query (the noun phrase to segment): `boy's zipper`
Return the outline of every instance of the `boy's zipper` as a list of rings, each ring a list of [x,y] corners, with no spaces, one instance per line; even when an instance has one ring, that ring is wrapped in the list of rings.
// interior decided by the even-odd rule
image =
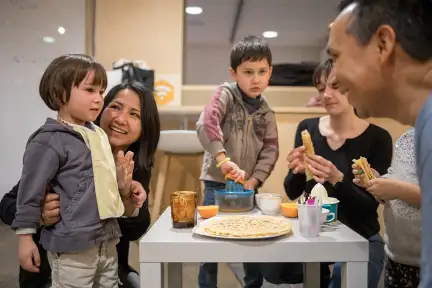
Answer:
[[[247,157],[248,139],[250,127],[252,124],[253,117],[254,115],[259,113],[263,113],[261,109],[261,108],[251,114],[250,115],[242,100],[240,98],[239,103],[242,107],[244,112],[248,115],[247,119],[246,128],[244,135],[243,147],[241,148],[243,153],[240,155],[243,156],[239,159],[241,163],[237,163],[235,164],[239,165],[240,169],[244,169],[245,164]]]
[[[253,113],[248,115],[247,120],[244,139],[244,144],[242,150],[243,151],[242,155],[241,160],[244,160],[241,162],[246,162],[245,160],[247,156],[248,144],[250,127],[252,123],[253,116],[255,113],[255,112]],[[244,170],[244,167],[241,167],[239,168]],[[243,165],[241,166],[243,166],[247,163],[242,163]]]

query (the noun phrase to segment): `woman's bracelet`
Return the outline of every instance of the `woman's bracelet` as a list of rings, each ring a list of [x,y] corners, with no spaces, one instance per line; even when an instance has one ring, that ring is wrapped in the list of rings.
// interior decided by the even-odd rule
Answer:
[[[333,187],[337,185],[339,183],[343,182],[344,177],[343,173],[340,177],[335,180],[335,181],[329,183],[333,186]]]
[[[220,168],[221,165],[231,160],[229,157],[226,157],[225,159],[219,162],[216,166],[216,168]]]

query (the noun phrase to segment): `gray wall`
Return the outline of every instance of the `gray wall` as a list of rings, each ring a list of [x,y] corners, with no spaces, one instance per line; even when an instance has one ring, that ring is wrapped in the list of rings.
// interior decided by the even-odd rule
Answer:
[[[22,166],[22,158],[26,142],[31,133],[44,123],[46,117],[57,115],[45,106],[38,94],[38,88],[40,77],[51,60],[58,56],[68,53],[83,53],[85,49],[85,0],[64,1],[54,0],[0,0],[0,84],[1,90],[0,121],[1,125],[0,158],[0,197],[7,193],[10,189],[20,178]],[[52,44],[42,42],[43,36],[50,36],[55,38],[56,42]],[[63,36],[56,31],[60,25],[67,29]]]

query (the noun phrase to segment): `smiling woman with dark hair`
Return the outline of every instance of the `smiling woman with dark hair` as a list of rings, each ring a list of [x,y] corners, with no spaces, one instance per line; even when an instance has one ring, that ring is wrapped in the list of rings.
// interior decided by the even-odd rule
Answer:
[[[130,117],[136,120],[139,120],[141,132],[139,136],[129,147],[129,151],[132,151],[136,157],[135,162],[141,170],[146,170],[150,171],[154,163],[155,151],[159,142],[160,132],[160,121],[157,106],[153,96],[153,92],[145,87],[144,85],[138,82],[118,84],[112,88],[105,97],[103,109],[104,113],[101,113],[96,121],[97,125],[104,129],[110,139],[112,145],[125,146],[124,138],[115,135],[120,134],[131,134],[123,130],[114,123],[107,123],[109,116],[124,108],[123,100],[127,94],[134,94],[138,96],[139,104],[139,110],[134,108],[129,111]]]
[[[142,185],[146,192],[149,193],[150,173],[154,163],[154,156],[159,141],[160,127],[159,115],[152,91],[148,90],[141,83],[134,82],[117,85],[111,89],[105,98],[102,112],[95,122],[104,130],[108,137],[113,153],[117,153],[120,150],[134,152],[134,165],[133,179]],[[117,245],[118,260],[120,287],[129,288],[139,287],[139,276],[128,264],[129,242],[137,240],[144,234],[150,224],[150,216],[148,208],[148,200],[146,200],[135,217],[126,218],[122,216],[118,221],[122,234],[120,241]],[[38,244],[41,261],[39,273],[33,273],[20,269],[20,288],[30,287],[35,288],[49,287],[50,268],[46,256],[46,251]],[[4,223],[10,225],[15,217],[16,209],[16,200],[19,183],[9,191],[0,202],[0,217]],[[43,210],[42,217],[45,224],[55,224],[60,220],[59,209],[59,199],[57,194],[47,193]],[[34,242],[38,243],[40,234],[34,234]]]
[[[117,153],[116,149],[123,149],[133,152],[135,165],[133,179],[140,182],[148,194],[150,187],[149,188],[151,171],[154,163],[155,153],[159,140],[160,134],[160,121],[157,106],[152,91],[148,89],[142,84],[138,82],[133,82],[129,83],[123,83],[113,87],[105,97],[103,111],[95,122],[106,132],[112,147],[113,153]],[[119,266],[119,275],[122,283],[126,283],[131,282],[121,278],[127,277],[133,271],[128,264],[129,242],[138,240],[145,232],[150,224],[150,216],[148,208],[148,201],[145,201],[140,213],[136,219],[132,218],[122,218],[118,220],[122,234],[121,241],[117,246]]]

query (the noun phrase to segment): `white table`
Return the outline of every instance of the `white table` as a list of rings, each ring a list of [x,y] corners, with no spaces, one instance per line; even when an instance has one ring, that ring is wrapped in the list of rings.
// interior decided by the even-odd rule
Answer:
[[[369,255],[368,241],[341,223],[334,227],[324,229],[318,238],[304,238],[299,236],[298,221],[293,219],[293,235],[286,237],[256,241],[242,240],[229,241],[196,235],[192,235],[192,229],[172,229],[170,208],[167,208],[157,221],[139,242],[141,287],[148,287],[155,288],[164,287],[163,264],[168,263],[168,288],[182,287],[182,263],[216,262],[220,263],[275,262],[305,262],[304,288],[319,287],[320,262],[343,262],[342,275],[342,287],[357,288],[367,288],[367,266]],[[260,213],[255,210],[250,213]]]

